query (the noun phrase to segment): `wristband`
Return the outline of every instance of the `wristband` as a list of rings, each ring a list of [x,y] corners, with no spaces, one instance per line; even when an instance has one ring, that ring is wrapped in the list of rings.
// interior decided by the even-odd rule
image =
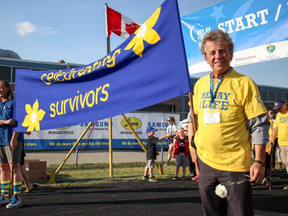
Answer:
[[[263,162],[258,160],[253,161],[256,163],[263,164],[261,165],[265,166],[265,162]]]

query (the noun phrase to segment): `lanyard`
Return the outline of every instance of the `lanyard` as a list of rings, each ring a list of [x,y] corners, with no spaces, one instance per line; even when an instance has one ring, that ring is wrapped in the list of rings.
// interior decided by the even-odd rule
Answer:
[[[217,83],[216,85],[215,92],[213,92],[213,79],[214,78],[210,77],[210,92],[211,100],[211,104],[213,103],[216,96],[217,90],[218,92],[219,85],[223,78],[224,77],[219,78]]]

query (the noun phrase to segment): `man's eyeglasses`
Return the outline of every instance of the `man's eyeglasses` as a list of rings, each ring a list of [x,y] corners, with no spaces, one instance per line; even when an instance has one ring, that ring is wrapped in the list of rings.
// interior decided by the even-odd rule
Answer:
[[[166,120],[169,121],[171,121],[171,119]]]

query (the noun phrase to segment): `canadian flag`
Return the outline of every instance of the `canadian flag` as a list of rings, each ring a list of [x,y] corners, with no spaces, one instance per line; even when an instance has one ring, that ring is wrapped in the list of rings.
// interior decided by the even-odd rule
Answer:
[[[107,5],[106,8],[106,12],[107,32],[107,37],[109,37],[110,36],[112,32],[119,36],[126,38],[126,39],[136,31],[140,26],[141,25],[137,23],[131,19],[110,8]]]

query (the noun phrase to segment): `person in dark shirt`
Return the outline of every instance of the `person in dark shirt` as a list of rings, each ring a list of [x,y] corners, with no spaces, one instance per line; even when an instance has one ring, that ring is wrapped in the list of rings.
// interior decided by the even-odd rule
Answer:
[[[149,182],[157,182],[155,179],[154,175],[153,177],[153,172],[154,164],[156,159],[156,155],[158,155],[158,153],[156,151],[156,143],[166,138],[172,134],[168,134],[162,137],[157,138],[157,137],[154,136],[156,129],[150,126],[148,126],[146,130],[146,133],[148,133],[147,148],[147,159],[146,166],[144,170],[144,173],[143,180],[149,180]],[[148,170],[149,172],[150,178],[148,178]]]

